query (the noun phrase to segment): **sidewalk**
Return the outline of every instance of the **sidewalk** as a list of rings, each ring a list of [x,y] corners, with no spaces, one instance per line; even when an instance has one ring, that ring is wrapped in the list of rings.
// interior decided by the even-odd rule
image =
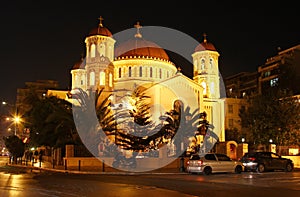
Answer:
[[[82,169],[75,168],[75,167],[67,169],[66,168],[66,167],[61,165],[57,166],[53,166],[51,162],[37,162],[33,163],[31,162],[27,162],[27,166],[24,161],[22,164],[9,164],[7,165],[22,168],[26,168],[32,172],[32,171],[39,172],[44,171],[61,173],[80,174],[124,174],[124,175],[128,174],[132,175],[133,174],[186,174],[186,172],[182,172],[181,173],[179,169],[171,168],[163,168],[150,171],[139,172],[127,171],[122,171],[118,169],[113,168],[110,166],[105,166],[105,168],[104,169],[99,167],[86,167]]]

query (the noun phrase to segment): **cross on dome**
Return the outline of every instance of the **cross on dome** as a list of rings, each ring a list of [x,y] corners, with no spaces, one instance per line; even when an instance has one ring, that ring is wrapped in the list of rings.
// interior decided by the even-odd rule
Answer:
[[[207,37],[206,39],[207,35],[206,33],[203,33],[204,41],[202,42],[206,43],[207,41]]]
[[[136,38],[142,38],[142,35],[140,33],[140,28],[142,28],[142,27],[138,21],[135,26],[134,24],[134,27],[137,29],[137,33],[135,35]]]
[[[101,16],[97,19],[99,19],[99,26],[102,27],[103,27],[102,21],[105,19]]]

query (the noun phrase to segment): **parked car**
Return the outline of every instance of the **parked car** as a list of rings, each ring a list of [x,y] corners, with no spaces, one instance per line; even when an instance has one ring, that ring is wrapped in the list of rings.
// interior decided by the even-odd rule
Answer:
[[[243,157],[239,160],[243,163],[245,172],[246,171],[253,171],[262,172],[266,171],[283,170],[289,172],[291,172],[294,168],[294,164],[292,160],[287,158],[284,158],[277,154],[272,152],[252,152],[250,153],[245,153]]]
[[[204,175],[208,175],[214,173],[221,173],[219,172],[227,173],[225,172],[234,173],[240,173],[244,170],[243,165],[241,162],[232,160],[232,159],[225,154],[211,153],[209,153],[204,155],[194,154],[190,157],[187,163],[187,172],[190,173],[203,173]]]

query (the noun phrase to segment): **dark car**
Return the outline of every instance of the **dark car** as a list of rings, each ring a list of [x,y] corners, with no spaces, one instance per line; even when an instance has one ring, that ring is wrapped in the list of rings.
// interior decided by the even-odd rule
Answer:
[[[294,168],[294,164],[292,160],[287,158],[284,158],[277,154],[272,152],[252,152],[250,153],[245,153],[243,157],[239,160],[243,163],[245,172],[246,171],[253,171],[262,172],[266,171],[283,170],[287,172],[291,172]]]

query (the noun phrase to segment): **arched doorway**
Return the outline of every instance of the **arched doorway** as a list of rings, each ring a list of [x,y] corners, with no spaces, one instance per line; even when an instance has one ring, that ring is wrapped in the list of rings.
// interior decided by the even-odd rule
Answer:
[[[227,154],[231,159],[236,160],[237,158],[237,146],[238,146],[236,142],[234,141],[228,141],[226,145],[226,150]]]

